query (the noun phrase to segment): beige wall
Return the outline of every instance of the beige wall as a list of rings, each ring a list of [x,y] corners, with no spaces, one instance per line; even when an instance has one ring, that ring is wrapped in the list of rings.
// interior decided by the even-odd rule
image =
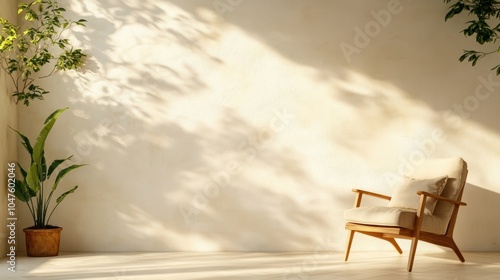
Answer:
[[[2,226],[7,220],[7,191],[6,187],[7,179],[7,165],[11,162],[16,162],[17,156],[16,139],[14,134],[8,128],[8,126],[16,127],[17,121],[16,108],[10,96],[11,86],[3,70],[0,70],[0,166],[0,186],[2,186],[0,189],[0,221],[2,221]],[[16,1],[0,1],[0,17],[2,17],[12,21],[16,19]],[[7,228],[3,225],[0,229],[0,255],[4,256],[6,253],[5,249],[6,247]],[[17,206],[21,206],[18,201]]]
[[[53,218],[53,222],[64,227],[62,250],[106,251],[209,250],[234,251],[310,251],[318,249],[343,250],[346,236],[342,215],[353,203],[352,187],[390,194],[393,187],[389,175],[422,157],[462,156],[469,164],[470,174],[463,200],[470,204],[461,210],[456,231],[457,242],[463,250],[500,250],[500,171],[499,78],[491,76],[492,61],[485,61],[473,68],[457,60],[461,50],[475,45],[460,34],[465,18],[443,22],[447,7],[440,1],[320,1],[271,1],[229,0],[203,1],[129,0],[125,1],[71,0],[67,6],[75,15],[89,20],[87,30],[73,35],[91,54],[85,73],[64,75],[47,84],[52,91],[45,101],[20,112],[20,124],[22,131],[37,131],[45,117],[54,109],[69,105],[71,109],[57,123],[48,148],[55,158],[75,153],[75,161],[91,164],[64,179],[66,186],[80,185],[78,192],[67,199]],[[392,250],[387,244],[360,236],[353,250]],[[421,244],[427,250],[441,250],[434,246]]]

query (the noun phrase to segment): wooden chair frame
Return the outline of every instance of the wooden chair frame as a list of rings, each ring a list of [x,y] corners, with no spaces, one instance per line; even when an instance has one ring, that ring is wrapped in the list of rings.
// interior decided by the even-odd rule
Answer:
[[[371,225],[367,225],[347,222],[345,228],[349,231],[347,241],[344,260],[347,261],[349,256],[352,243],[355,232],[361,233],[387,241],[392,244],[399,253],[402,254],[402,250],[394,238],[411,239],[411,244],[407,268],[410,273],[412,271],[417,245],[419,240],[430,243],[450,248],[453,250],[461,262],[466,261],[453,239],[453,234],[459,207],[468,205],[461,201],[468,171],[465,168],[462,175],[462,181],[460,187],[460,191],[456,200],[449,199],[426,192],[420,191],[416,193],[420,196],[419,206],[417,210],[415,222],[413,230],[397,227]],[[428,197],[430,197],[453,204],[454,208],[448,225],[446,233],[442,235],[421,231],[422,220],[424,216],[425,203]],[[388,200],[392,197],[372,192],[356,189],[351,190],[356,193],[354,207],[360,207],[363,195],[366,195]]]

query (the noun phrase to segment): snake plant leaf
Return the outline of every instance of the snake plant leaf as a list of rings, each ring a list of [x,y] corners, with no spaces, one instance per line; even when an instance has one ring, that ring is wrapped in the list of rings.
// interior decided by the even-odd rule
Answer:
[[[74,192],[78,187],[79,186],[75,186],[75,187],[59,196],[56,201],[57,204],[61,203],[66,196]]]
[[[70,172],[78,168],[87,165],[85,164],[81,164],[77,165],[75,164],[61,170],[58,174],[56,178],[55,182],[52,188],[52,192],[53,191],[57,188],[59,183],[62,178]]]
[[[43,127],[38,136],[34,146],[33,147],[33,152],[32,156],[33,160],[34,163],[41,167],[42,163],[42,157],[46,139],[56,121],[62,113],[68,109],[67,107],[65,108],[59,109],[53,112],[46,120]],[[41,173],[40,171],[39,174]]]
[[[70,156],[67,158],[54,160],[51,164],[48,170],[47,178],[51,178],[50,177],[57,167],[59,166],[66,161],[71,159],[74,156]]]

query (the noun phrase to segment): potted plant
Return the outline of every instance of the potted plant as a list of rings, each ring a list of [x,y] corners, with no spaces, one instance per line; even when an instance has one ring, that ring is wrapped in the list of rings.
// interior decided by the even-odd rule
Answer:
[[[61,227],[53,226],[49,224],[51,216],[66,196],[74,192],[78,187],[78,185],[64,192],[55,201],[53,205],[53,196],[63,178],[72,171],[80,167],[84,166],[84,164],[74,164],[64,168],[61,165],[72,158],[71,157],[55,160],[48,166],[44,151],[46,139],[59,116],[68,108],[64,108],[55,111],[47,118],[33,146],[27,137],[20,132],[14,129],[20,137],[22,144],[30,156],[31,162],[29,168],[25,169],[19,164],[20,172],[22,176],[22,180],[16,180],[15,194],[17,199],[26,203],[32,216],[34,225],[24,229],[26,240],[26,247],[28,256],[38,257],[53,256],[57,256],[59,252],[60,236],[62,229]],[[54,178],[56,170],[59,170]],[[50,185],[49,180],[53,182]]]
[[[0,66],[12,80],[14,90],[12,94],[16,103],[20,102],[29,107],[31,100],[43,99],[44,95],[50,92],[37,85],[38,81],[52,76],[54,72],[82,68],[86,56],[81,49],[73,47],[63,33],[75,26],[83,26],[86,21],[82,19],[75,21],[67,19],[64,15],[65,9],[59,6],[56,0],[34,0],[28,3],[18,3],[19,20],[22,21],[18,26],[0,17]],[[59,159],[47,166],[44,150],[46,138],[58,118],[67,108],[57,110],[48,117],[33,147],[26,136],[14,129],[22,139],[22,143],[30,155],[31,161],[28,169],[19,168],[23,179],[16,181],[15,193],[17,198],[27,204],[33,219],[34,225],[24,230],[26,234],[27,252],[29,256],[53,256],[58,254],[60,235],[62,228],[51,226],[49,222],[52,214],[66,196],[76,190],[77,186],[65,192],[55,200],[55,205],[52,197],[62,179],[67,173],[83,165],[72,165],[63,169],[61,165],[71,158]],[[48,180],[54,177],[56,169],[61,168],[50,186],[46,186]]]
[[[63,33],[76,25],[83,26],[86,20],[82,19],[75,21],[67,19],[63,14],[66,10],[58,5],[57,1],[47,0],[36,0],[29,3],[19,3],[18,8],[18,14],[23,15],[25,22],[20,25],[16,25],[0,17],[0,65],[10,77],[14,85],[13,95],[17,104],[20,100],[24,105],[29,106],[31,100],[42,99],[49,92],[35,84],[40,80],[49,77],[57,71],[62,70],[78,69],[82,67],[86,56],[81,49],[75,49],[70,43],[68,39],[63,37]]]

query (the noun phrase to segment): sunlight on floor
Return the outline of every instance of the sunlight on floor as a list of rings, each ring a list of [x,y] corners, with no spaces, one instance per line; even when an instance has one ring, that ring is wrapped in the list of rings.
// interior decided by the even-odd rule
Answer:
[[[35,258],[19,257],[17,271],[13,273],[3,269],[0,273],[0,279],[49,279],[53,280],[64,279],[122,280],[141,279],[219,279],[335,279],[387,279],[391,277],[398,279],[496,279],[500,270],[500,253],[464,253],[467,262],[463,264],[454,259],[453,253],[421,253],[417,255],[414,271],[410,274],[406,270],[407,255],[399,255],[392,253],[352,252],[350,262],[344,263],[342,252],[298,253],[176,253],[64,253],[55,258]]]

